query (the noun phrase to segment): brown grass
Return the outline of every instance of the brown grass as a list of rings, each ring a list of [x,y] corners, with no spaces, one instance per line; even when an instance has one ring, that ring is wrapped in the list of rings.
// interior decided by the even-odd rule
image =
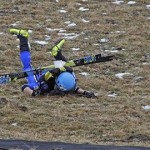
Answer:
[[[0,35],[0,73],[13,72],[21,70],[21,65],[19,61],[19,51],[17,47],[18,43],[15,37],[9,34],[8,30],[13,23],[17,23],[17,28],[24,28],[34,30],[30,37],[31,47],[32,45],[33,65],[37,67],[44,65],[48,65],[52,63],[51,56],[47,55],[47,49],[52,47],[54,40],[62,37],[58,35],[58,31],[50,32],[45,28],[61,28],[65,29],[67,33],[76,33],[81,35],[73,40],[67,40],[64,46],[63,53],[70,59],[79,57],[95,53],[106,53],[105,50],[110,50],[114,47],[121,50],[115,54],[117,59],[111,62],[79,67],[74,69],[79,79],[79,84],[82,88],[95,91],[98,95],[98,99],[89,99],[73,95],[68,95],[64,97],[54,96],[49,96],[33,98],[24,96],[20,89],[21,85],[24,84],[25,80],[20,80],[16,83],[12,83],[0,86],[0,138],[4,139],[8,138],[34,140],[59,141],[78,143],[108,144],[123,145],[150,146],[150,110],[144,110],[142,107],[146,105],[150,105],[149,101],[150,99],[150,69],[149,65],[143,65],[143,62],[150,63],[149,40],[150,27],[148,18],[150,10],[146,9],[146,5],[150,4],[148,0],[137,0],[136,4],[131,6],[127,5],[127,1],[120,5],[113,5],[111,0],[107,1],[99,0],[86,1],[76,0],[72,1],[62,0],[58,3],[54,1],[43,0],[35,1],[14,0],[11,2],[8,0],[4,1],[0,0],[0,32],[5,33]],[[46,35],[52,36],[48,45],[41,46],[33,42],[36,40],[44,40]],[[119,79],[114,76],[120,72],[128,72],[132,74]],[[75,22],[78,26],[67,28],[65,22],[68,21]],[[83,12],[77,10],[81,7],[89,8],[89,11]],[[109,39],[109,43],[99,43],[101,38]],[[85,77],[80,75],[79,72],[87,72],[91,75]],[[114,92],[118,95],[114,98],[107,95]],[[80,51],[71,52],[73,47],[80,48]],[[61,13],[57,11],[63,8],[68,13]],[[82,19],[91,21],[87,23],[82,22]],[[125,31],[117,34],[116,31]]]

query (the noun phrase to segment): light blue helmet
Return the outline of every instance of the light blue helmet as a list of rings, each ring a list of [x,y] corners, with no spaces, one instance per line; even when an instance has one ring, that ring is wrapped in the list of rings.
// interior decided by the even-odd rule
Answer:
[[[59,90],[60,89],[62,91],[72,91],[76,89],[77,83],[76,78],[74,74],[69,72],[64,72],[60,74],[56,79],[56,84]]]

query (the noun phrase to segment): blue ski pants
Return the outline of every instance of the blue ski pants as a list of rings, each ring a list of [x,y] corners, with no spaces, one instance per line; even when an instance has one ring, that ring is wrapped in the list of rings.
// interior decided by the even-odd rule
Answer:
[[[31,55],[29,51],[28,50],[26,51],[21,51],[20,54],[20,59],[22,63],[23,67],[23,71],[27,71],[33,69],[31,65]],[[39,86],[38,81],[38,76],[32,74],[34,73],[30,72],[29,76],[27,77],[26,78],[28,82],[29,83],[25,85],[27,86],[34,90],[35,88],[36,90]]]

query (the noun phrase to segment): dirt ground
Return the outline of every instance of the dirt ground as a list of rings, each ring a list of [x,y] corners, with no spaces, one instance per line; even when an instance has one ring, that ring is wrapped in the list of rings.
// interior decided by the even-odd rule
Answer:
[[[18,41],[16,37],[11,35],[8,31],[11,27],[28,29],[30,33],[29,41],[30,39],[32,58],[32,64],[37,67],[53,64],[53,57],[48,53],[48,49],[51,48],[56,40],[61,38],[65,38],[66,42],[62,50],[64,55],[70,60],[84,56],[101,53],[104,55],[115,55],[116,59],[110,62],[78,67],[73,68],[78,78],[78,85],[84,89],[91,90],[97,94],[97,98],[91,99],[70,94],[63,97],[59,96],[40,96],[35,98],[25,96],[21,91],[21,86],[25,83],[24,79],[16,82],[4,85],[0,85],[0,139],[7,139],[39,140],[46,141],[57,141],[75,143],[108,144],[121,145],[150,146],[150,51],[149,49],[150,45],[150,5],[149,0],[124,1],[104,0],[33,0],[0,0],[0,74],[21,71],[21,64],[19,60],[19,54]]]

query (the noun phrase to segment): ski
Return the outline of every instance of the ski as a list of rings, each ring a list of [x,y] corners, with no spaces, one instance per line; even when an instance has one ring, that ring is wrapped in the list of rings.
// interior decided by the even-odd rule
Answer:
[[[50,71],[50,70],[55,68],[54,64],[49,66],[43,67],[27,71],[25,71],[13,73],[4,74],[0,75],[0,84],[3,84],[18,80],[19,79],[27,77],[33,75],[39,75],[43,73],[43,72]],[[113,55],[107,56],[101,56],[101,54],[97,54],[95,55],[85,56],[85,57],[73,60],[71,60],[65,63],[64,66],[67,66],[72,67],[86,65],[94,63],[104,62],[113,60],[114,56]]]

